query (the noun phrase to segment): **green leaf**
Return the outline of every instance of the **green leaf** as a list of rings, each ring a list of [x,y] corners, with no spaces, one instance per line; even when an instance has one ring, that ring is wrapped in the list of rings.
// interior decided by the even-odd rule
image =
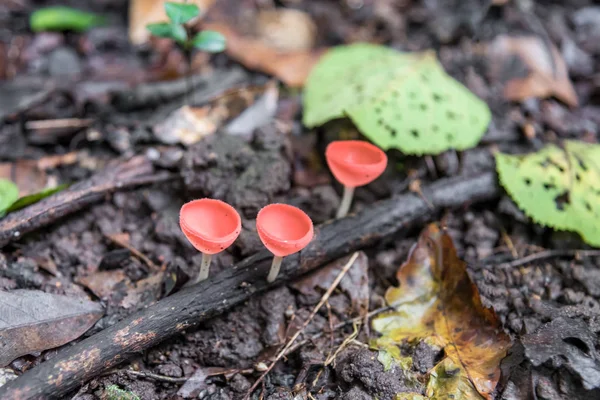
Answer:
[[[501,183],[520,208],[537,223],[557,229],[578,232],[586,242],[593,246],[600,247],[600,145],[573,141],[565,141],[564,149],[554,145],[548,145],[536,153],[521,155],[496,154],[496,166]]]
[[[491,118],[490,110],[485,103],[445,72],[433,52],[415,53],[402,53],[382,46],[367,44],[355,44],[335,48],[326,54],[312,70],[305,87],[304,98],[304,124],[309,127],[318,126],[330,120],[347,116],[353,121],[360,131],[383,149],[396,148],[408,154],[437,154],[450,149],[462,150],[476,145],[486,130]]]
[[[187,40],[187,35],[186,31],[184,27],[180,25],[175,25],[163,22],[164,23],[158,23],[148,24],[146,27],[150,32],[154,36],[173,39],[179,43],[184,44]]]
[[[105,23],[104,17],[94,14],[85,12],[65,6],[54,6],[40,9],[32,13],[30,17],[30,27],[34,32],[47,31],[66,31],[71,30],[79,32],[87,30],[95,26],[101,25]]]
[[[221,33],[214,31],[207,30],[199,33],[194,37],[193,42],[193,46],[198,49],[206,52],[213,53],[224,51],[226,47],[226,39]]]
[[[200,11],[197,5],[193,4],[176,3],[170,2],[166,2],[164,5],[166,14],[172,23],[177,25],[184,24],[188,22],[198,16]]]
[[[172,25],[172,38],[177,42],[183,45],[186,43],[187,39],[187,33],[185,29],[182,25]]]
[[[41,200],[63,190],[69,186],[68,184],[63,184],[56,187],[52,188],[45,189],[39,192],[25,196],[20,198],[10,205],[6,212],[12,212],[23,208],[29,205],[36,203]]]
[[[151,34],[158,37],[169,38],[173,38],[173,33],[172,25],[163,21],[162,23],[154,23],[146,25],[146,27]]]
[[[4,179],[0,179],[0,218],[4,215],[8,209],[18,198],[18,187],[12,181]]]

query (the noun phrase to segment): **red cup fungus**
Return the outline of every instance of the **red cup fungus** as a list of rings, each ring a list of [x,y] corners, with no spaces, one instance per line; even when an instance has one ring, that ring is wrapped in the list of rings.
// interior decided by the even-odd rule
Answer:
[[[313,224],[309,216],[297,207],[284,204],[270,204],[261,209],[257,215],[256,226],[258,234],[265,247],[274,254],[272,265],[267,278],[267,282],[273,282],[276,278],[279,272],[283,257],[287,256],[302,250],[310,242],[313,237]]]
[[[333,141],[327,146],[325,154],[328,166],[337,180],[344,185],[344,191],[342,200],[335,218],[341,218],[347,215],[350,208],[355,187],[367,185],[380,176],[384,171],[387,165],[387,157],[384,151],[369,142],[356,140],[346,140],[342,141]]]
[[[224,202],[219,200],[206,198],[188,202],[181,207],[180,214],[180,226],[184,234],[193,246],[202,253],[202,259],[201,268],[196,283],[206,279],[208,276],[212,256],[226,249],[234,242],[241,232],[241,219],[235,208]]]

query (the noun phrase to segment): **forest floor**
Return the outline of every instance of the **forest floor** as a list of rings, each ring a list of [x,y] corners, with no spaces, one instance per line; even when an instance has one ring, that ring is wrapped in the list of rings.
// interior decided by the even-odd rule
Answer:
[[[128,40],[127,0],[66,1],[10,0],[0,7],[0,104],[0,171],[31,193],[50,183],[71,183],[88,179],[114,163],[139,156],[149,160],[160,181],[104,195],[92,203],[16,240],[17,231],[0,251],[0,290],[29,289],[95,300],[106,308],[103,316],[79,341],[179,290],[198,267],[201,257],[180,232],[178,217],[181,204],[198,197],[222,198],[241,212],[243,230],[233,246],[213,259],[211,276],[264,248],[256,235],[254,219],[259,208],[276,201],[301,206],[317,226],[333,218],[342,190],[326,169],[322,149],[333,139],[359,137],[355,127],[341,120],[312,131],[301,126],[301,92],[281,84],[273,114],[257,105],[263,93],[273,90],[270,75],[244,68],[226,54],[193,56],[193,93],[184,95],[186,67],[182,54],[166,40],[135,48]],[[530,152],[555,139],[583,138],[597,144],[600,127],[600,6],[591,1],[513,1],[489,7],[480,0],[388,1],[239,1],[219,6],[223,10],[251,20],[258,11],[275,6],[300,9],[312,17],[316,28],[315,49],[359,41],[378,42],[404,51],[435,49],[446,70],[488,103],[494,117],[479,147],[459,153],[449,152],[433,157],[411,157],[392,151],[388,170],[374,183],[357,189],[353,212],[360,212],[382,199],[408,192],[417,178],[422,187],[438,180],[494,170],[493,150]],[[553,231],[532,223],[503,192],[492,200],[430,213],[428,221],[443,221],[486,306],[492,307],[515,347],[521,338],[534,335],[550,342],[546,362],[527,361],[503,369],[502,389],[493,398],[512,399],[600,399],[600,355],[600,255],[574,251],[588,248],[577,235]],[[332,269],[314,271],[312,276],[283,284],[138,354],[128,362],[104,372],[64,398],[85,400],[109,398],[105,389],[115,385],[144,399],[241,399],[324,294]],[[368,279],[349,290],[336,290],[297,341],[305,343],[280,361],[253,393],[252,399],[395,399],[397,392],[425,392],[427,373],[444,355],[425,341],[401,349],[411,359],[416,385],[398,365],[385,371],[368,342],[378,334],[362,326],[352,343],[343,342],[353,334],[353,324],[341,324],[358,317],[353,291],[366,290],[369,311],[385,307],[385,291],[397,285],[396,274],[427,221],[363,249]],[[480,45],[506,33],[535,35],[554,44],[564,60],[580,103],[573,108],[554,98],[509,102],[503,97],[499,77],[494,75]],[[107,16],[109,24],[82,33],[31,33],[27,17],[34,9],[59,3],[79,7]],[[184,146],[168,127],[157,129],[183,104],[221,109],[226,117],[208,121],[206,138]],[[60,348],[22,356],[2,369],[0,380],[9,380],[60,354]],[[225,125],[250,106],[265,123],[239,135],[225,134]],[[134,87],[158,81],[168,82],[165,87],[135,92]],[[344,343],[343,350],[324,367],[324,360]],[[226,90],[233,90],[230,100],[213,100]],[[557,331],[570,329],[568,338]]]

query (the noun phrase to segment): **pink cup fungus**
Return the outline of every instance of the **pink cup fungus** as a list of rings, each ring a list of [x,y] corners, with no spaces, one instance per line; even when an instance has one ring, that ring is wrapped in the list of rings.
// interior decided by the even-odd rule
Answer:
[[[346,140],[342,141],[333,141],[327,146],[325,154],[328,166],[337,180],[344,185],[344,190],[343,197],[335,218],[342,218],[348,214],[352,200],[355,187],[367,185],[380,176],[384,171],[387,165],[387,157],[384,151],[372,144],[364,141],[354,140]]]
[[[241,232],[241,219],[237,211],[231,205],[219,200],[206,198],[188,202],[181,207],[180,214],[180,226],[184,234],[193,246],[202,253],[202,259],[200,271],[195,283],[205,280],[208,276],[212,256],[226,249],[234,242]]]
[[[273,282],[276,278],[279,272],[283,257],[287,256],[300,251],[310,242],[313,237],[313,224],[309,216],[297,207],[284,204],[272,204],[266,206],[259,211],[256,221],[256,226],[259,237],[267,249],[272,252],[274,256],[270,271],[267,278],[267,282]]]

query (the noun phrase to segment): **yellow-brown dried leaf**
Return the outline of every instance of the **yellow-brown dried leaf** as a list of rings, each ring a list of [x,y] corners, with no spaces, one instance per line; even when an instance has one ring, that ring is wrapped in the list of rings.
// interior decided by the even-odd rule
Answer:
[[[401,266],[397,274],[400,284],[399,288],[389,288],[386,294],[386,301],[397,309],[393,312],[388,313],[374,320],[373,327],[385,336],[398,343],[426,338],[444,348],[447,357],[463,369],[469,380],[483,397],[490,399],[500,376],[499,364],[510,344],[509,338],[501,329],[498,319],[493,310],[483,306],[477,288],[471,280],[466,270],[466,264],[458,258],[451,238],[434,223],[424,230],[406,262]]]

